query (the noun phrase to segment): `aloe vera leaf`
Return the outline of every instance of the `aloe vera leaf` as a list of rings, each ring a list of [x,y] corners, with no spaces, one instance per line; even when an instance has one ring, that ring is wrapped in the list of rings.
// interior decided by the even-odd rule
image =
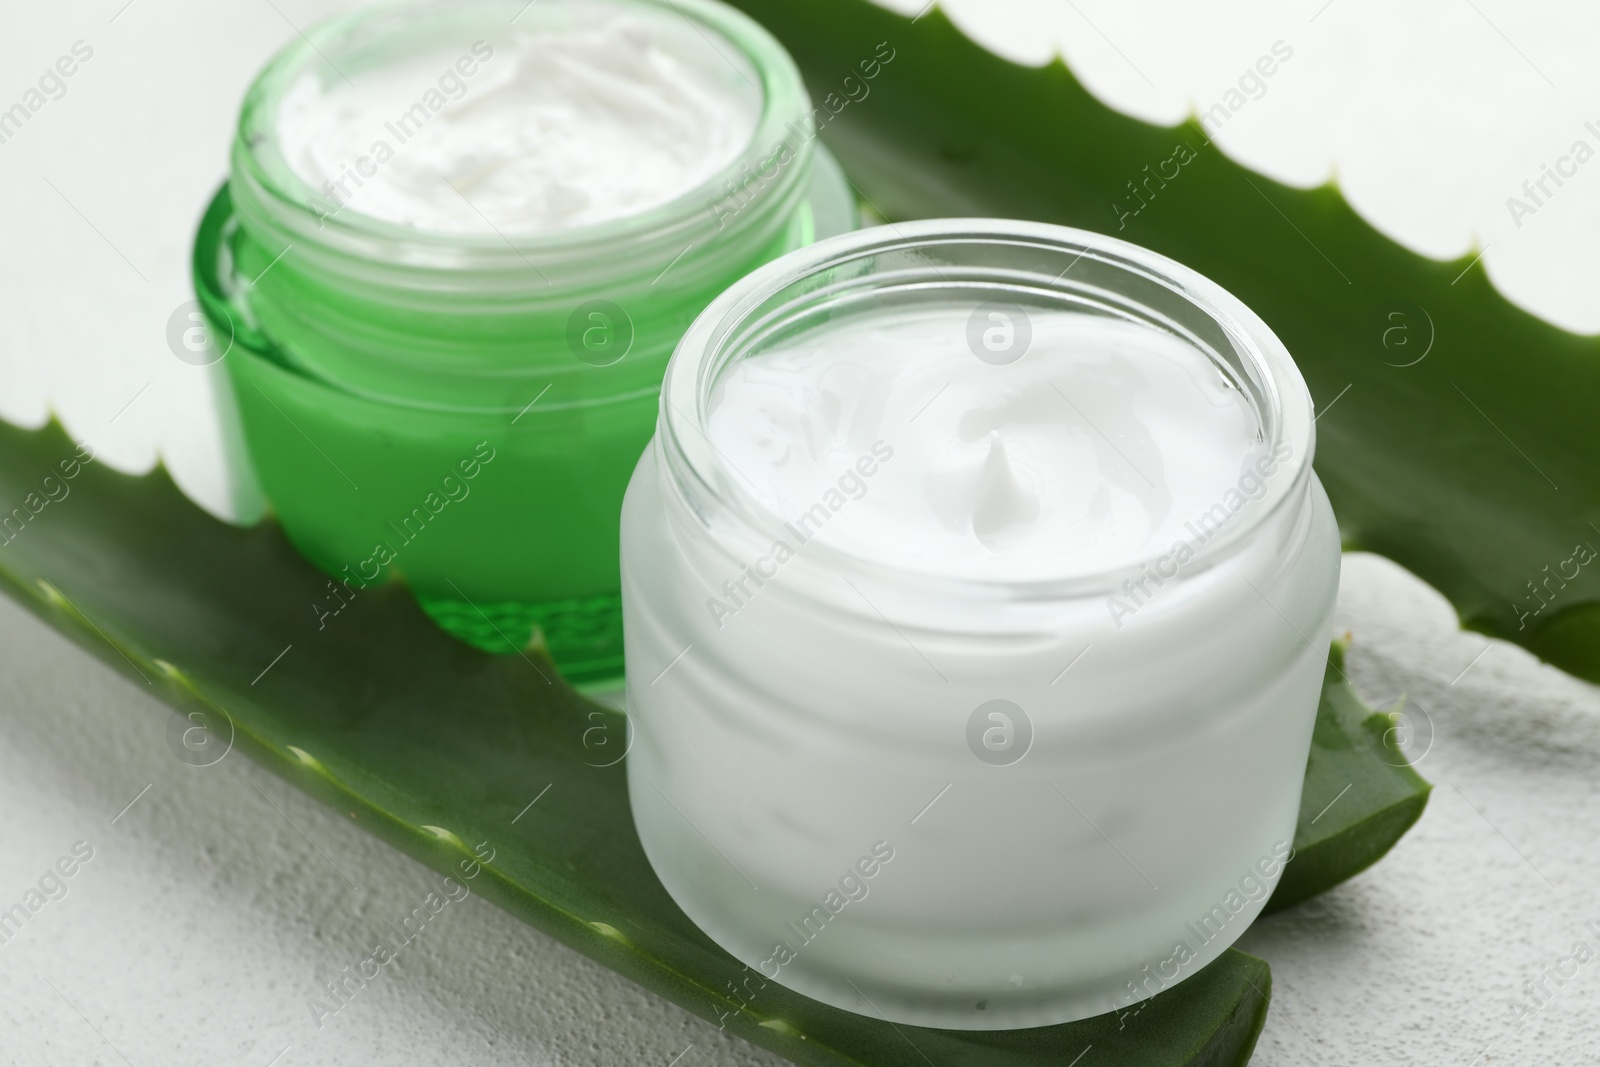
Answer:
[[[802,1064],[922,1067],[928,1062],[1029,1067],[1068,1063],[1088,1045],[1108,1053],[1105,1062],[1171,1067],[1245,1063],[1265,1016],[1271,983],[1265,962],[1232,950],[1197,975],[1151,999],[1141,1010],[1039,1029],[975,1033],[898,1026],[827,1007],[757,977],[710,942],[672,903],[648,865],[633,829],[623,766],[625,722],[566,686],[544,656],[489,655],[443,635],[398,584],[362,591],[331,616],[328,580],[297,555],[274,522],[241,529],[213,520],[185,498],[163,470],[132,478],[91,462],[66,479],[60,463],[77,455],[75,446],[56,425],[32,432],[0,424],[0,503],[21,505],[53,476],[53,499],[0,535],[0,585],[46,621],[176,707],[206,709],[226,741],[397,847],[557,939],[706,1019]]]
[[[1392,713],[1373,709],[1360,700],[1343,673],[1348,638],[1335,642],[1331,648],[1305,778],[1294,844],[1295,850],[1267,906],[1268,913],[1301,902],[1357,874],[1381,859],[1421,816],[1432,788],[1413,768],[1398,743],[1397,724]]]
[[[1600,339],[1573,335],[1515,307],[1498,293],[1475,258],[1444,262],[1417,256],[1361,220],[1335,185],[1297,191],[1226,159],[1195,122],[1161,128],[1118,113],[1092,97],[1059,59],[1042,69],[1018,66],[969,41],[937,8],[912,21],[862,0],[733,0],[774,32],[798,59],[821,111],[822,134],[869,205],[884,217],[999,216],[1049,221],[1112,234],[1172,256],[1224,285],[1259,313],[1288,345],[1322,407],[1316,466],[1335,507],[1346,547],[1380,552],[1445,593],[1468,628],[1516,642],[1575,675],[1600,682],[1600,580],[1579,571],[1600,542],[1600,435],[1593,432],[1593,413],[1600,404]],[[861,67],[886,46],[894,57],[867,80]],[[1189,162],[1169,163],[1160,171],[1181,144],[1196,154]]]

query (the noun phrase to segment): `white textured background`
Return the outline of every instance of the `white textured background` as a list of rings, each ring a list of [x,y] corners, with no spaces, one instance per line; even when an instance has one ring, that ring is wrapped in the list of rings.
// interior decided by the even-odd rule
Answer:
[[[462,1063],[706,1065],[777,1063],[566,950],[475,898],[449,908],[355,1002],[318,1030],[305,1003],[323,981],[364,956],[372,935],[435,887],[435,876],[235,755],[203,770],[182,765],[166,747],[167,711],[9,603],[0,604],[0,907],[9,906],[81,838],[96,855],[0,954],[0,1062],[25,1064],[254,1065]],[[1438,785],[1426,816],[1383,864],[1318,901],[1258,924],[1240,945],[1271,960],[1277,992],[1255,1063],[1262,1067],[1599,1063],[1600,957],[1580,967],[1530,1020],[1512,1006],[1581,939],[1600,954],[1600,826],[1600,693],[1510,647],[1458,632],[1448,604],[1408,575],[1376,557],[1346,558],[1338,624],[1356,633],[1349,674],[1371,704],[1406,695],[1431,718],[1436,738],[1421,768]],[[960,0],[949,5],[961,25],[998,52],[1039,63],[1060,49],[1096,93],[1127,112],[1168,123],[1213,103],[1278,39],[1295,54],[1216,138],[1225,151],[1283,181],[1312,186],[1335,174],[1358,209],[1383,232],[1430,256],[1476,253],[1512,300],[1573,330],[1600,331],[1600,158],[1516,227],[1505,203],[1522,185],[1600,123],[1600,13],[1589,5],[1458,0],[1401,5],[1353,0],[1192,5],[1074,0]],[[334,5],[320,0],[107,0],[49,5],[8,0],[0,21],[0,109],[81,38],[95,55],[0,154],[0,416],[34,426],[53,408],[112,465],[142,471],[163,454],[183,487],[214,512],[248,518],[260,513],[254,487],[228,464],[209,373],[172,358],[165,322],[188,294],[187,255],[197,214],[223,175],[231,122],[245,83],[271,50]]]

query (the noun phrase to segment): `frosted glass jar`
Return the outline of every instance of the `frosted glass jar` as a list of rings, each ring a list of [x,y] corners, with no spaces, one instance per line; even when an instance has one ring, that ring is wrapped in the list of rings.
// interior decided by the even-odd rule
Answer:
[[[1259,912],[1290,854],[1340,569],[1332,509],[1311,468],[1315,432],[1307,387],[1280,340],[1236,298],[1179,264],[1112,238],[1052,226],[996,220],[940,220],[877,228],[821,242],[758,270],[717,299],[683,337],[667,373],[656,436],[632,477],[623,511],[622,567],[629,710],[635,737],[628,764],[632,811],[647,856],[672,897],[721,946],[768,979],[835,1006],[900,1022],[971,1030],[1036,1026],[1098,1015],[1170,988],[1222,953]],[[978,325],[1084,315],[1190,344],[1251,412],[1259,431],[1252,457],[1182,543],[1108,568],[943,572],[920,563],[915,544],[873,553],[797,536],[796,516],[775,513],[710,434],[717,390],[739,366],[821,336],[846,336],[951,306]],[[876,470],[909,460],[897,426],[885,424]],[[1030,364],[986,358],[973,346],[1003,393]]]
[[[791,58],[756,22],[716,0],[407,0],[369,6],[308,28],[273,59],[252,84],[241,110],[228,182],[203,219],[195,248],[195,285],[216,337],[231,339],[225,359],[250,457],[288,537],[310,560],[346,586],[329,610],[387,574],[402,575],[425,608],[448,629],[485,648],[511,652],[537,631],[571,681],[612,678],[622,669],[616,521],[627,479],[651,432],[665,362],[684,329],[714,296],[749,270],[813,239],[853,226],[853,204],[841,173],[815,142],[808,97]],[[519,228],[510,178],[491,197],[460,171],[429,186],[430,159],[472,147],[423,141],[469,109],[499,107],[524,34],[601,33],[618,18],[749,113],[748,132],[729,158],[680,195],[611,217]],[[371,145],[323,151],[321,184],[303,172],[304,136],[285,146],[285,108],[305,117],[397,76],[404,96]],[[364,211],[363,191],[402,172],[412,187],[460,210],[424,212],[410,222]],[[622,60],[599,47],[588,99],[605,97],[605,73]]]

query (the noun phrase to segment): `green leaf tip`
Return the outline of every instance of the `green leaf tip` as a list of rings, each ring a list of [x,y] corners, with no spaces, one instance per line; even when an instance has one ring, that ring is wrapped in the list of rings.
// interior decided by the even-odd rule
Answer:
[[[1301,902],[1359,874],[1383,857],[1423,814],[1432,786],[1416,772],[1399,742],[1397,727],[1403,704],[1392,711],[1375,710],[1362,702],[1343,673],[1349,635],[1331,645],[1306,772],[1294,843],[1294,854],[1265,910],[1271,912]]]

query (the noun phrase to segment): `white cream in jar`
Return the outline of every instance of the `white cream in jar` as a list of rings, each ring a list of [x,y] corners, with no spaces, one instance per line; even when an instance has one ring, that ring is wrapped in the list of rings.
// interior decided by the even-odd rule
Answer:
[[[1029,347],[1006,372],[973,356],[968,335],[973,308],[952,303],[815,332],[804,340],[742,361],[720,380],[710,402],[709,435],[719,454],[751,484],[758,501],[793,524],[799,538],[811,536],[863,560],[955,576],[995,579],[1089,575],[1151,557],[1186,536],[1184,524],[1207,510],[1266,451],[1255,414],[1242,394],[1203,353],[1184,341],[1118,320],[1063,312],[1028,314]],[[869,480],[844,474],[880,440],[894,453]],[[843,476],[850,501],[821,520],[817,506]],[[983,331],[1012,329],[1017,312],[995,310],[979,317]]]
[[[746,278],[712,305],[685,337],[669,367],[656,439],[637,468],[624,505],[622,543],[633,814],[647,855],[673,898],[712,938],[751,968],[748,990],[772,981],[836,1006],[905,1023],[979,1030],[1051,1024],[1113,1011],[1186,979],[1223,951],[1259,912],[1289,856],[1338,583],[1338,535],[1310,462],[1314,433],[1307,389],[1279,340],[1235,298],[1177,264],[1116,240],[1057,227],[990,220],[938,220],[847,235],[792,254]]]
[[[436,233],[526,235],[556,233],[641,214],[695,190],[736,160],[749,143],[762,113],[758,78],[729,43],[690,35],[647,8],[600,1],[577,8],[565,22],[526,28],[511,23],[491,40],[447,41],[346,77],[309,69],[285,90],[275,127],[282,156],[301,180],[323,194],[332,207]]]

